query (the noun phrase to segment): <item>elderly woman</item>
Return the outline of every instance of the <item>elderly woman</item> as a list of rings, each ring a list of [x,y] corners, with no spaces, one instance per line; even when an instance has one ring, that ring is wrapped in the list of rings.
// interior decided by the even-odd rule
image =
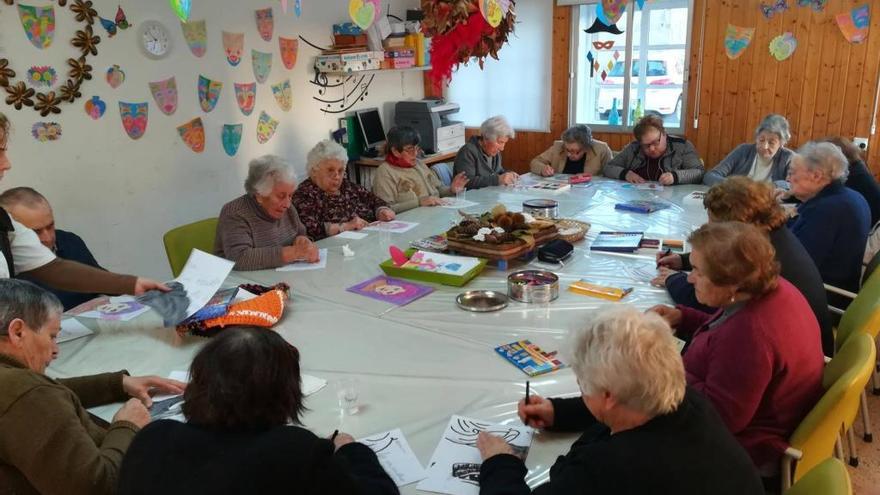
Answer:
[[[220,213],[214,247],[215,254],[235,262],[235,270],[256,270],[274,268],[297,261],[319,262],[318,250],[307,235],[305,226],[301,222],[296,209],[292,207],[291,199],[296,187],[293,167],[278,156],[266,155],[250,161],[248,175],[244,183],[245,194],[223,206]]]
[[[152,494],[227,493],[231,494],[283,492],[341,494],[398,494],[397,487],[384,471],[373,451],[344,432],[325,440],[300,426],[300,416],[304,409],[298,351],[275,332],[253,327],[238,327],[224,331],[201,349],[192,362],[190,373],[191,380],[184,395],[182,410],[187,423],[170,420],[157,420],[138,434],[125,457],[120,475],[119,494]]]
[[[605,166],[604,172],[607,177],[623,180],[632,183],[642,183],[646,181],[657,181],[664,185],[700,183],[704,172],[704,167],[693,145],[683,138],[667,134],[661,117],[653,114],[642,117],[633,128],[635,140],[628,145]]]
[[[186,384],[157,377],[131,377],[124,371],[74,378],[54,380],[45,375],[45,369],[59,353],[56,338],[60,330],[61,304],[53,294],[28,282],[14,279],[0,279],[0,485],[5,493],[79,494],[86,495],[115,494],[122,457],[136,433],[151,420],[147,408],[151,403],[149,391],[181,394]],[[128,400],[116,414],[107,428],[97,426],[84,408]]]
[[[771,478],[778,474],[779,460],[787,445],[787,439],[822,394],[822,375],[824,364],[817,322],[804,297],[792,284],[779,276],[774,250],[765,233],[756,226],[737,222],[713,222],[704,225],[691,234],[689,241],[693,248],[690,257],[692,270],[688,278],[694,285],[698,302],[719,309],[714,315],[680,305],[675,308],[661,305],[650,309],[665,318],[676,331],[676,335],[687,342],[683,359],[689,385],[707,396],[730,430],[749,454],[763,476]]]
[[[467,189],[477,189],[489,186],[506,185],[514,185],[519,177],[516,172],[505,170],[502,166],[502,158],[501,153],[509,140],[515,138],[515,132],[503,116],[494,116],[483,122],[480,128],[480,135],[471,137],[469,141],[459,150],[454,162],[454,174],[464,173],[468,180]]]
[[[863,158],[861,150],[848,139],[840,136],[825,137],[819,141],[831,143],[839,147],[849,163],[847,178],[845,184],[848,188],[852,189],[861,194],[868,204],[871,211],[871,225],[873,226],[880,222],[880,186],[875,178],[868,168]]]
[[[712,187],[704,200],[710,222],[736,221],[753,224],[769,234],[769,239],[774,248],[777,260],[780,264],[782,277],[792,283],[806,298],[819,324],[823,350],[826,356],[832,356],[834,351],[834,337],[827,299],[821,276],[814,262],[801,243],[785,225],[788,216],[776,199],[773,186],[766,182],[758,182],[744,176],[734,176]],[[665,286],[675,303],[713,313],[716,309],[699,303],[695,293],[694,285],[687,281],[687,274],[671,270],[691,270],[689,255],[661,254],[657,255],[660,267],[660,275],[651,282],[655,285]]]
[[[610,149],[606,143],[593,139],[591,130],[588,126],[580,124],[571,127],[564,131],[560,141],[558,141],[531,162],[530,167],[532,173],[547,177],[560,173],[576,175],[598,175],[611,158],[612,154]]]
[[[318,143],[307,155],[307,169],[309,178],[302,182],[293,196],[293,203],[301,214],[308,234],[312,239],[317,240],[336,235],[345,231],[360,230],[373,221],[392,221],[395,217],[394,211],[388,207],[386,202],[364,188],[349,181],[345,176],[346,167],[348,156],[345,148],[331,140],[325,140]]]
[[[786,180],[791,159],[794,153],[785,146],[791,135],[788,121],[784,116],[777,114],[770,114],[763,119],[755,131],[755,143],[744,143],[738,146],[732,151],[714,168],[704,175],[703,184],[713,185],[724,180],[727,176],[743,175],[757,181],[770,181],[774,182]]]
[[[519,419],[530,426],[561,431],[583,432],[566,455],[560,457],[550,469],[549,482],[536,488],[534,493],[549,494],[613,493],[618,494],[764,494],[756,469],[705,398],[686,386],[684,369],[668,325],[658,316],[625,305],[604,310],[570,335],[571,364],[580,388],[580,397],[547,399],[534,395],[518,404]],[[480,495],[516,495],[531,493],[524,480],[527,469],[523,462],[501,438],[482,432],[477,445],[484,460],[480,470]]]
[[[848,171],[848,162],[839,148],[833,144],[810,142],[800,148],[791,165],[789,175],[792,195],[802,202],[797,209],[798,215],[789,222],[789,227],[802,243],[815,262],[825,283],[854,292],[858,292],[863,256],[870,227],[870,209],[864,198],[858,193],[844,186]],[[833,306],[846,307],[848,300],[833,295],[829,298]]]
[[[436,206],[441,204],[440,197],[453,195],[465,189],[467,178],[462,171],[454,177],[450,186],[444,186],[436,174],[423,163],[418,160],[420,137],[417,130],[409,126],[400,126],[391,128],[386,137],[386,149],[385,162],[378,167],[372,179],[374,194],[386,202],[397,213],[421,206]]]

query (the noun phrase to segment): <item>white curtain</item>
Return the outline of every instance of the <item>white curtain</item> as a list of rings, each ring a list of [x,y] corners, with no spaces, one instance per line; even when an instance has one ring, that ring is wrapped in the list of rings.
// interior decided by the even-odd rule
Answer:
[[[554,0],[518,0],[516,4],[517,22],[514,32],[509,41],[499,52],[500,61],[488,57],[482,71],[474,60],[454,71],[447,93],[448,100],[459,104],[462,110],[452,118],[462,120],[468,127],[478,127],[486,118],[496,115],[504,115],[515,129],[549,131],[553,8]]]

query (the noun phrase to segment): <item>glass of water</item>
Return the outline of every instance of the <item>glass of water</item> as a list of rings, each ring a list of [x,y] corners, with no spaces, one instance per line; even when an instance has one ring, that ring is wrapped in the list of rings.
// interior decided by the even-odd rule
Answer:
[[[468,189],[464,188],[457,192],[456,193],[456,201],[459,205],[463,202],[466,201],[466,192],[467,190]]]
[[[336,393],[339,407],[344,414],[351,415],[357,414],[359,410],[358,396],[358,389],[356,380],[352,378],[341,378],[336,383]]]

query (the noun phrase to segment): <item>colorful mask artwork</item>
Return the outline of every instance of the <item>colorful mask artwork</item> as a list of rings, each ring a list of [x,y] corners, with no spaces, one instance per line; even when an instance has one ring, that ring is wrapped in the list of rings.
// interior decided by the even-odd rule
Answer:
[[[205,19],[197,21],[181,22],[181,27],[186,41],[193,55],[200,58],[206,53],[207,45],[207,32]]]
[[[479,0],[480,11],[484,18],[491,27],[497,27],[501,22],[506,12],[503,12],[500,2],[497,0]]]
[[[609,22],[605,24],[616,24],[621,17],[625,10],[627,0],[602,0],[601,5],[606,18]]]
[[[244,33],[232,33],[223,31],[222,36],[224,49],[226,54],[227,60],[231,66],[235,67],[240,63],[242,56],[244,41]]]
[[[213,81],[201,75],[200,74],[198,81],[198,93],[200,105],[203,111],[208,112],[213,110],[219,98],[223,83],[219,81]]]
[[[182,139],[192,151],[199,153],[203,152],[205,148],[205,132],[202,120],[199,116],[186,123],[177,127],[178,133]]]
[[[264,144],[270,140],[275,134],[279,121],[272,118],[264,111],[261,111],[257,125],[257,139],[260,144]]]
[[[292,107],[292,94],[290,80],[288,79],[271,86],[273,94],[280,108],[284,111],[290,111]]]
[[[175,78],[173,76],[165,80],[149,83],[149,87],[155,101],[161,111],[166,115],[171,115],[176,111],[178,103],[178,92]]]
[[[111,87],[115,89],[119,87],[123,83],[125,79],[125,72],[121,69],[119,65],[114,64],[106,70],[106,80]]]
[[[256,82],[252,83],[234,83],[234,87],[236,100],[240,109],[245,116],[249,116],[252,112],[255,106]]]
[[[282,61],[286,69],[290,70],[294,68],[297,60],[298,48],[298,40],[279,37],[280,52]]]
[[[130,25],[121,6],[119,6],[114,21],[107,19],[105,19],[99,16],[99,19],[102,25],[108,34],[108,38],[112,38],[117,33],[117,29],[124,30],[131,26]]]
[[[121,118],[125,131],[130,138],[136,140],[143,136],[146,130],[148,121],[148,102],[138,103],[129,103],[120,101],[118,104]]]
[[[381,11],[381,7],[380,0],[349,0],[349,15],[353,22],[364,30],[367,30],[379,16]],[[482,8],[482,3],[490,1],[497,5],[497,0],[479,0]],[[498,22],[500,23],[500,17]]]
[[[827,0],[798,0],[798,6],[805,7],[809,6],[816,12],[820,12],[824,11],[825,4],[827,3]]]
[[[40,142],[55,141],[60,140],[62,133],[62,129],[60,124],[55,122],[38,122],[33,124],[32,129],[32,135],[36,140]]]
[[[53,87],[57,81],[57,73],[53,67],[47,66],[32,66],[27,72],[29,84],[34,87]]]
[[[836,14],[835,19],[844,37],[852,43],[861,43],[867,39],[870,22],[869,5],[865,4],[846,13]]]
[[[271,7],[260,9],[255,11],[256,22],[258,31],[261,37],[265,41],[271,41],[273,36],[274,24],[273,11]]]
[[[789,32],[786,32],[774,38],[771,41],[769,46],[770,52],[778,61],[782,61],[788,59],[794,52],[797,46],[797,41],[794,37],[793,33]]]
[[[609,40],[605,41],[593,41],[592,43],[593,47],[597,50],[606,49],[610,50],[614,46],[615,42],[614,40]]]
[[[191,0],[169,0],[169,3],[172,9],[178,17],[182,22],[187,22],[188,20],[191,8]]]
[[[222,133],[221,137],[224,150],[228,156],[233,156],[237,153],[240,143],[243,130],[243,124],[223,124]]]
[[[772,19],[774,15],[778,13],[780,14],[789,8],[787,4],[787,0],[773,0],[773,2],[769,5],[762,2],[759,6],[763,15],[767,20]]]
[[[102,117],[106,110],[106,106],[105,101],[101,100],[99,96],[91,96],[93,97],[85,102],[84,107],[86,114],[90,116],[93,120],[97,120]]]
[[[261,52],[256,50],[252,50],[252,56],[253,72],[258,83],[265,83],[271,71],[272,65],[272,53]]]
[[[724,44],[727,57],[732,60],[736,59],[743,53],[750,43],[754,35],[755,28],[748,28],[736,26],[728,23],[726,30]]]
[[[28,6],[22,4],[18,4],[18,10],[21,23],[28,39],[36,48],[41,49],[48,48],[52,43],[55,31],[55,14],[53,6],[43,7]]]

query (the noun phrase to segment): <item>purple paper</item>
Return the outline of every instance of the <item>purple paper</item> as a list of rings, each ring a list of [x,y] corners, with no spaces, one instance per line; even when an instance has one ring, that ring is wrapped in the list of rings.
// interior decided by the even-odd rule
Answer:
[[[421,285],[406,281],[381,275],[360,283],[347,289],[347,291],[400,306],[407,304],[412,301],[433,292],[433,287]]]

